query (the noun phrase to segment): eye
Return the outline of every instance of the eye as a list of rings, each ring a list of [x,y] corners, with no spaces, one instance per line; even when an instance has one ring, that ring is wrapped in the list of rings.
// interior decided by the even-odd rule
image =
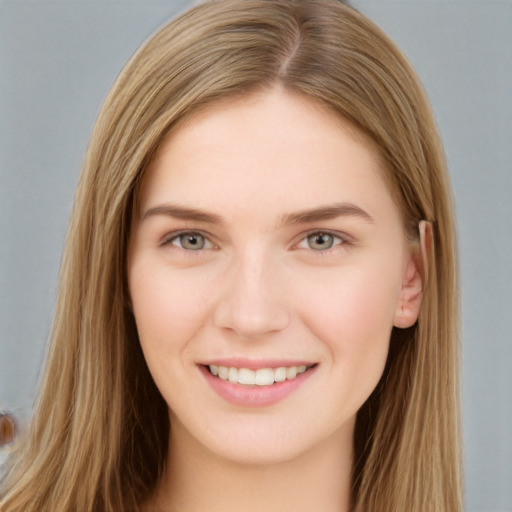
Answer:
[[[345,241],[340,237],[328,232],[323,232],[319,231],[310,234],[300,241],[297,248],[307,249],[311,249],[315,251],[325,251],[331,249],[336,246],[342,245]]]
[[[164,241],[164,245],[169,244],[188,251],[198,251],[204,249],[210,249],[214,247],[214,244],[203,235],[199,233],[195,232],[183,232],[176,235],[172,236],[168,238]]]

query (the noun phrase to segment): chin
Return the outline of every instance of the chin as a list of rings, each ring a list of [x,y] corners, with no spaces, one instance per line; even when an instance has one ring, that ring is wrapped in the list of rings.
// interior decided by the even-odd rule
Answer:
[[[251,467],[267,467],[286,463],[298,459],[304,454],[305,450],[299,445],[294,446],[285,444],[254,442],[252,446],[242,445],[243,446],[235,445],[218,447],[215,451],[217,456],[236,465]]]
[[[289,421],[282,425],[269,417],[270,422],[262,421],[254,421],[255,418],[233,418],[233,423],[238,423],[235,428],[218,425],[218,429],[211,428],[206,435],[204,431],[198,434],[198,444],[219,459],[241,466],[268,466],[290,462],[301,458],[323,453],[330,453],[335,445],[339,451],[343,447],[351,451],[355,417],[347,421],[342,428],[325,429],[317,430],[314,425],[303,422],[301,426],[296,420],[291,427]]]

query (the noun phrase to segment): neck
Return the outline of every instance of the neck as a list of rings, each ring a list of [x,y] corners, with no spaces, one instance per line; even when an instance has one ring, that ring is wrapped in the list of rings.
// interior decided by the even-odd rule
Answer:
[[[207,451],[178,428],[173,427],[170,442],[167,469],[153,501],[145,510],[151,512],[222,512],[233,510],[240,512],[281,512],[288,509],[297,512],[310,512],[315,509],[324,512],[347,512],[350,507],[350,495],[353,452],[353,426],[332,436],[294,459],[266,464],[247,464],[225,460]]]

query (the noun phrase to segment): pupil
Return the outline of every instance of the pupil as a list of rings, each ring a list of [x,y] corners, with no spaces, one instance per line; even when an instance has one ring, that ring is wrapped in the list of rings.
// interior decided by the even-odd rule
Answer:
[[[186,249],[202,249],[204,245],[204,238],[200,235],[192,235],[188,234],[190,235],[182,235],[181,242],[182,246]]]
[[[330,234],[325,233],[316,234],[311,236],[309,243],[311,248],[316,249],[327,249],[332,246],[333,238]]]

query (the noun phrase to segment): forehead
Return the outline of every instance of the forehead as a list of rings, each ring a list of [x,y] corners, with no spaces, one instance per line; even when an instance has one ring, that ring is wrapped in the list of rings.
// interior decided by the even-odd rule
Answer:
[[[369,204],[378,197],[388,203],[391,199],[384,180],[380,156],[372,141],[327,107],[308,97],[278,89],[274,89],[216,103],[189,118],[173,131],[160,148],[148,169],[141,185],[140,204],[145,206],[168,202],[199,202],[202,208],[222,208],[227,211],[229,205],[238,204],[239,209],[264,209],[271,211],[281,208],[298,209],[313,207],[319,203],[361,200]]]

